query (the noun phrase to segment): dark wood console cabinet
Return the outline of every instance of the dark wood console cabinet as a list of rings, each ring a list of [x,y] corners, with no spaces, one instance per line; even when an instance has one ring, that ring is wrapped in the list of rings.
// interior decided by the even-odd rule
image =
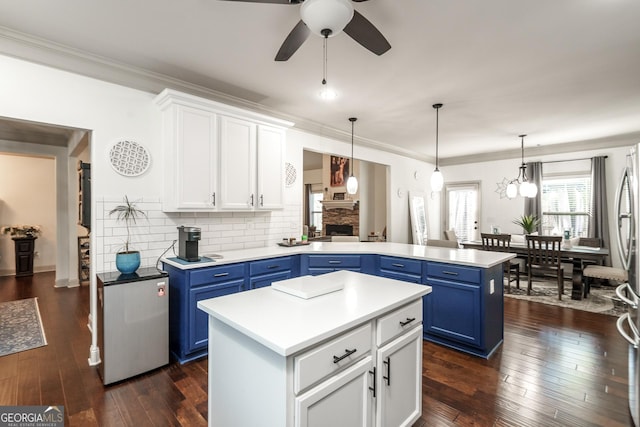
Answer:
[[[15,261],[16,277],[29,276],[33,275],[34,251],[36,237],[13,237],[12,239],[15,243]]]

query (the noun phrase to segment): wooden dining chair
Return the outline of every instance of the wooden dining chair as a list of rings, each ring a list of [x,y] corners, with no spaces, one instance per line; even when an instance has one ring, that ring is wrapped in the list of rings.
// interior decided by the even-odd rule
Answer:
[[[482,245],[483,250],[505,252],[510,252],[511,234],[501,234],[481,233]],[[516,281],[516,288],[520,290],[520,264],[517,259],[512,259],[504,263],[504,272],[507,278],[507,292],[511,293],[510,283],[514,280]],[[511,272],[515,272],[515,277],[511,279]]]
[[[527,266],[528,276],[527,295],[530,295],[532,287],[532,273],[537,272],[545,274],[555,274],[557,279],[558,293],[558,299],[561,300],[564,289],[563,276],[564,272],[561,263],[561,252],[562,236],[548,236],[526,235],[527,253]]]

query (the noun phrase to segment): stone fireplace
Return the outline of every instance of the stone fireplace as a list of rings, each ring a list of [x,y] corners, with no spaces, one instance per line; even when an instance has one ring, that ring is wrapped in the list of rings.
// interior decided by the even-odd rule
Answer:
[[[353,209],[335,208],[328,208],[323,205],[323,236],[340,235],[348,235],[359,236],[359,207],[356,203]]]

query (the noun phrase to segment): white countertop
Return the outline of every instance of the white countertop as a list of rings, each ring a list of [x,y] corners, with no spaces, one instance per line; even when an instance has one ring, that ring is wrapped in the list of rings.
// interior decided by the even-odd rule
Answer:
[[[282,356],[288,356],[326,339],[334,336],[385,313],[415,300],[431,292],[431,287],[348,271],[338,271],[322,276],[344,283],[344,289],[308,299],[301,298],[267,287],[201,301],[197,305],[199,309],[264,345]]]
[[[302,245],[290,247],[282,247],[275,244],[273,246],[238,250],[216,252],[223,258],[208,262],[196,262],[183,264],[164,257],[162,261],[177,268],[185,270],[196,268],[208,267],[225,264],[258,260],[289,255],[310,253],[317,254],[374,254],[441,262],[486,268],[494,266],[515,257],[517,255],[503,252],[492,252],[473,249],[457,249],[437,247],[430,247],[410,244],[379,242],[375,243],[369,242],[352,243],[348,242],[314,242],[307,245]],[[208,256],[205,252],[202,256]]]

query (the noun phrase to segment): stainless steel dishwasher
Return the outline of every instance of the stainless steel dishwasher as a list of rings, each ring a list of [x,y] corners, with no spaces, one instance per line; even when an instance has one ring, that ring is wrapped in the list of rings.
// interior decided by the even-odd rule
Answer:
[[[126,379],[169,363],[169,314],[168,305],[169,297],[168,274],[152,268],[142,268],[131,274],[123,274],[116,272],[98,274],[98,340],[102,361],[98,368],[99,373],[105,385]]]

